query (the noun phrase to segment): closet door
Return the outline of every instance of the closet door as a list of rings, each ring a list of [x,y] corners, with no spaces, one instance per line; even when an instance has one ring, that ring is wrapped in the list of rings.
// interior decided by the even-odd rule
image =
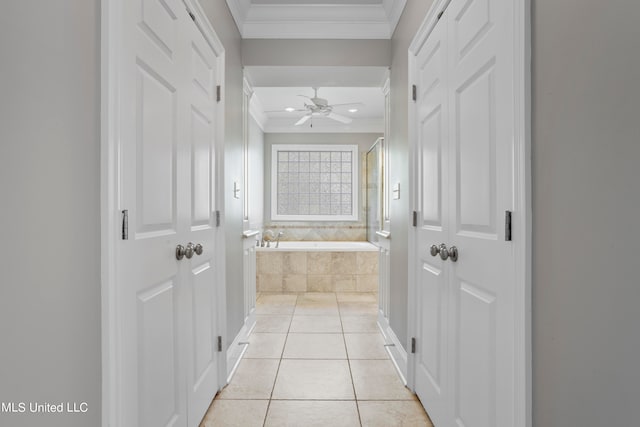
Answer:
[[[187,425],[184,343],[184,316],[181,309],[185,291],[182,280],[181,262],[175,259],[176,244],[184,244],[184,219],[188,214],[187,205],[189,198],[187,192],[188,163],[185,155],[188,141],[181,137],[183,115],[180,108],[184,55],[182,32],[187,15],[183,5],[179,0],[133,0],[122,2],[121,64],[120,87],[121,125],[119,147],[119,168],[122,174],[119,189],[119,206],[128,213],[128,233],[118,245],[118,281],[115,296],[120,340],[113,347],[120,361],[116,393],[122,426],[183,426]]]
[[[450,299],[449,320],[450,388],[452,395],[452,422],[469,427],[514,426],[514,351],[515,347],[514,254],[511,242],[505,241],[504,228],[505,210],[513,210],[513,190],[514,94],[513,55],[514,49],[513,2],[509,0],[453,0],[446,11],[448,31],[449,159],[449,223],[447,246],[456,246],[460,255],[456,263],[448,259]]]
[[[120,416],[117,425],[147,427],[196,425],[200,421],[217,390],[218,354],[215,347],[217,311],[215,301],[216,278],[214,203],[216,104],[216,58],[180,0],[131,0],[122,2],[121,66],[119,95],[121,109],[118,164],[121,174],[118,189],[119,207],[128,213],[128,232],[118,244],[118,276],[114,317],[118,319],[118,341],[113,344],[119,367],[115,381],[116,411]],[[187,249],[190,242],[192,246],[181,259],[177,255],[178,244]]]
[[[427,41],[422,47],[414,60],[417,92],[416,115],[416,136],[417,140],[416,159],[417,210],[418,214],[415,283],[416,323],[415,390],[435,423],[439,425],[438,421],[448,419],[449,407],[449,359],[447,354],[449,293],[447,268],[449,263],[440,257],[439,248],[441,244],[448,242],[450,222],[449,209],[449,156],[447,78],[447,54],[446,21],[442,18],[436,25]],[[432,255],[431,247],[435,248]]]
[[[414,73],[419,79],[416,107],[417,163],[417,203],[419,211],[417,249],[419,256],[416,268],[416,320],[415,389],[436,426],[495,427],[514,427],[515,356],[516,338],[514,327],[516,317],[514,253],[510,242],[505,241],[504,220],[505,210],[513,210],[514,179],[514,85],[513,62],[514,48],[513,3],[506,0],[452,0],[415,58]],[[435,244],[434,257],[428,250]]]
[[[215,256],[216,227],[215,220],[216,157],[215,146],[217,109],[216,88],[218,80],[218,58],[194,23],[189,22],[183,29],[185,55],[183,96],[180,108],[184,108],[185,120],[181,134],[186,142],[187,169],[188,173],[186,194],[189,199],[184,212],[189,214],[183,219],[185,224],[185,245],[192,244],[195,248],[191,259],[185,259],[183,265],[185,272],[183,287],[185,291],[184,303],[186,350],[186,370],[188,394],[188,419],[191,426],[200,421],[218,390],[218,359],[220,355],[216,348],[218,331],[216,294],[219,260]]]

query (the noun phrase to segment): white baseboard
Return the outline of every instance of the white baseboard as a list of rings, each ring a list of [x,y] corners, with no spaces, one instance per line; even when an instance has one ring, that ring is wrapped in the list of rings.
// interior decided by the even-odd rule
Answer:
[[[383,337],[387,346],[385,347],[390,356],[393,363],[404,385],[407,386],[407,365],[408,361],[407,357],[407,353],[402,344],[393,331],[390,326],[387,318],[384,317],[380,311],[378,317],[378,325],[383,335]]]
[[[255,311],[246,318],[245,323],[234,339],[233,341],[227,350],[226,354],[227,358],[227,383],[229,383],[236,371],[238,366],[248,347],[247,341],[248,343],[249,336],[255,326],[256,320]]]

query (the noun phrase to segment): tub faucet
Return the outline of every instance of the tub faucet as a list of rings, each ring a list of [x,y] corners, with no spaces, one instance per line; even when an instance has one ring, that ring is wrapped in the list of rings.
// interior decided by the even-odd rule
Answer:
[[[284,233],[285,232],[282,231],[278,232],[276,239],[276,243],[275,248],[277,248],[279,247],[279,243],[280,237],[284,235]]]
[[[261,244],[262,247],[270,247],[270,243],[274,238],[274,234],[272,230],[265,230],[262,235],[262,239]]]

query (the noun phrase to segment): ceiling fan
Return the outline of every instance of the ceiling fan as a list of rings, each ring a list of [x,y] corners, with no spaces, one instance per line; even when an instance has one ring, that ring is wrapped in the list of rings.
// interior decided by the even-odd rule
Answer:
[[[328,100],[323,98],[318,98],[318,88],[313,86],[314,96],[310,97],[305,95],[297,95],[303,97],[309,100],[309,102],[304,102],[304,109],[286,110],[290,112],[305,112],[306,114],[293,125],[298,126],[303,124],[314,117],[324,117],[346,124],[351,123],[353,119],[333,112],[334,107],[353,105],[362,105],[362,102],[337,104],[329,104]]]

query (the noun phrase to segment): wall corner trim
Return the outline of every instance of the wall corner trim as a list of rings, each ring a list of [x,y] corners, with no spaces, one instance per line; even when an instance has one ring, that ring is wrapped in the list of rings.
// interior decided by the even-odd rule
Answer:
[[[389,324],[387,317],[386,319],[379,311],[378,318],[378,326],[383,336],[386,345],[388,346],[385,347],[404,385],[407,386],[407,375],[408,357],[407,352]]]
[[[230,382],[236,371],[250,344],[248,344],[249,337],[256,324],[256,318],[255,313],[247,318],[244,324],[230,345],[226,350],[227,365],[226,380],[227,385]]]

